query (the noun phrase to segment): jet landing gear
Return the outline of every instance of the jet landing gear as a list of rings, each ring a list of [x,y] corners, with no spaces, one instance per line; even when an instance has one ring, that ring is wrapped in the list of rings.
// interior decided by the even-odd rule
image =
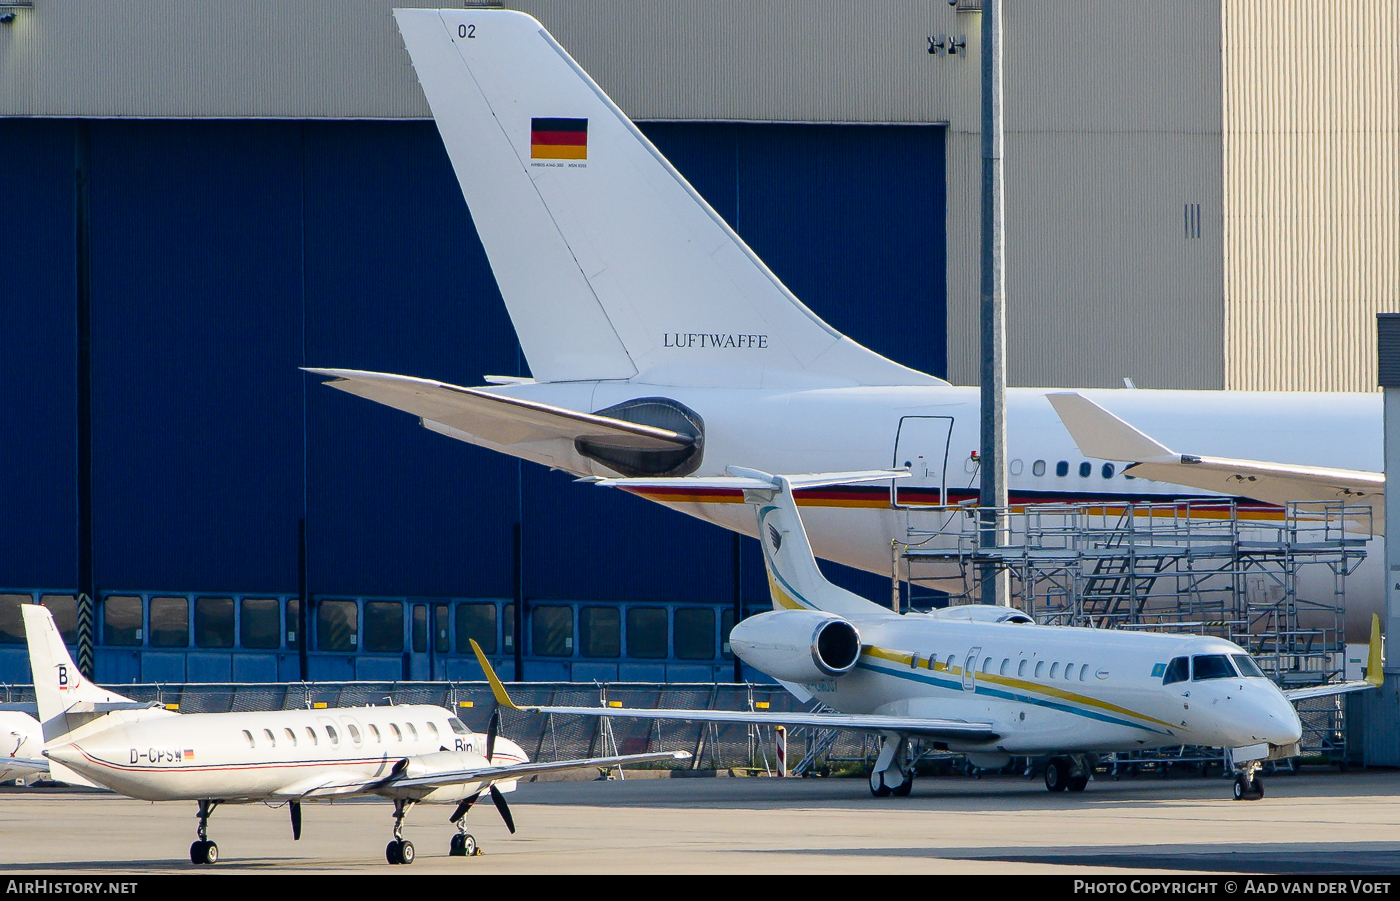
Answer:
[[[458,823],[458,833],[452,837],[449,854],[453,856],[465,856],[469,857],[478,856],[482,853],[473,835],[466,833],[464,824]]]
[[[192,864],[199,865],[212,865],[218,861],[218,849],[215,843],[207,839],[207,828],[208,820],[219,803],[218,801],[200,800],[198,815],[199,822],[197,830],[198,840],[193,843],[190,848],[190,859]]]
[[[1250,761],[1239,766],[1239,770],[1233,782],[1232,795],[1234,801],[1250,801],[1262,799],[1264,792],[1263,784],[1255,777],[1260,766],[1260,761]]]
[[[415,858],[415,851],[411,842],[403,838],[402,833],[403,820],[408,810],[414,802],[406,799],[395,799],[394,804],[394,840],[389,843],[386,848],[386,858],[388,863],[392,865],[401,864],[411,864]]]
[[[886,736],[882,743],[881,749],[870,775],[870,791],[874,797],[905,797],[911,794],[914,779],[912,770],[901,763],[906,755],[907,741],[902,736],[896,739]]]
[[[1048,762],[1044,775],[1046,789],[1052,792],[1059,792],[1067,789],[1072,792],[1082,792],[1087,786],[1089,779],[1089,768],[1082,756],[1076,755],[1072,757],[1055,757]]]

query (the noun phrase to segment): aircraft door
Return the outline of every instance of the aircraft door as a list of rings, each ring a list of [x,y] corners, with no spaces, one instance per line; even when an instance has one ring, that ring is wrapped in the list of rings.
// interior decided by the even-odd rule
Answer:
[[[978,647],[970,650],[965,660],[963,668],[962,679],[963,689],[966,691],[975,691],[976,685],[976,673],[977,663],[981,649]]]
[[[912,477],[893,480],[891,501],[894,506],[928,506],[947,504],[946,479],[946,463],[953,422],[953,417],[929,416],[907,416],[901,418],[897,434],[892,469],[909,468]]]

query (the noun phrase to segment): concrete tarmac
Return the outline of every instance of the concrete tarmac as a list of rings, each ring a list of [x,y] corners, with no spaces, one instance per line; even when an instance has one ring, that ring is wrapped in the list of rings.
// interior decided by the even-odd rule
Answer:
[[[466,819],[485,854],[471,859],[448,857],[450,806],[419,806],[410,811],[405,830],[419,857],[410,867],[390,867],[383,856],[392,828],[392,804],[376,799],[305,804],[303,839],[293,843],[287,810],[257,805],[221,806],[211,820],[210,835],[219,845],[221,861],[213,867],[192,867],[187,860],[196,825],[194,803],[148,804],[104,793],[51,789],[10,789],[0,792],[0,873],[42,872],[68,876],[130,872],[627,873],[896,873],[1097,873],[1116,877],[1136,872],[1310,874],[1400,873],[1400,773],[1373,771],[1341,774],[1329,771],[1266,778],[1266,798],[1257,802],[1233,802],[1225,778],[1143,778],[1093,782],[1083,794],[1049,794],[1040,781],[1013,777],[920,779],[909,798],[872,799],[863,779],[702,778],[524,784],[509,798],[519,833],[510,836],[487,798]]]

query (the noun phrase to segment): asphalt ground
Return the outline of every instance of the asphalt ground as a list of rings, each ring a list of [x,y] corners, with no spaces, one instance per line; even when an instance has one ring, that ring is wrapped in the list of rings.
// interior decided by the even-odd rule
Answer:
[[[1231,802],[1228,779],[1145,777],[1092,783],[1083,794],[1048,793],[1038,778],[920,778],[909,798],[872,799],[863,779],[694,778],[524,784],[509,798],[519,832],[511,837],[487,799],[471,810],[466,822],[485,852],[474,859],[449,857],[449,806],[418,806],[410,812],[404,833],[418,851],[415,864],[390,868],[383,855],[392,827],[392,804],[376,798],[304,805],[303,840],[293,843],[287,810],[258,805],[220,806],[209,826],[222,858],[214,867],[193,867],[187,860],[196,825],[194,803],[145,803],[96,792],[38,788],[0,790],[0,873],[48,873],[71,877],[125,873],[691,873],[1097,873],[1115,877],[1132,873],[1400,874],[1400,772],[1372,770],[1361,772],[1320,771],[1266,778],[1266,798],[1256,802]]]

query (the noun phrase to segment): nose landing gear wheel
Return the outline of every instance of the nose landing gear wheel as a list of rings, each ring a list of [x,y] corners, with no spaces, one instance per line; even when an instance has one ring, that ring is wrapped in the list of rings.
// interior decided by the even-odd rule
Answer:
[[[1068,777],[1066,785],[1067,789],[1071,792],[1083,792],[1087,786],[1089,779],[1088,774],[1083,775],[1073,775]]]
[[[465,856],[470,857],[475,856],[480,852],[474,836],[464,833],[453,835],[450,848],[450,856]]]
[[[905,774],[903,780],[899,786],[892,788],[891,793],[897,797],[906,797],[910,795],[914,780],[912,774]]]
[[[1060,792],[1065,790],[1069,782],[1069,768],[1066,762],[1060,758],[1053,758],[1047,765],[1044,775],[1045,787],[1052,792]]]
[[[411,864],[416,856],[411,841],[397,839],[388,843],[386,850],[386,858],[389,864],[393,865],[402,864]]]
[[[1261,799],[1264,795],[1263,783],[1257,779],[1249,779],[1243,775],[1238,775],[1234,780],[1232,792],[1233,801],[1251,801]]]
[[[199,840],[191,844],[190,851],[190,858],[192,863],[196,865],[212,865],[218,861],[218,851],[217,846],[213,841]]]
[[[874,797],[889,797],[893,790],[884,783],[883,772],[872,770],[869,781],[869,785],[871,793]]]

